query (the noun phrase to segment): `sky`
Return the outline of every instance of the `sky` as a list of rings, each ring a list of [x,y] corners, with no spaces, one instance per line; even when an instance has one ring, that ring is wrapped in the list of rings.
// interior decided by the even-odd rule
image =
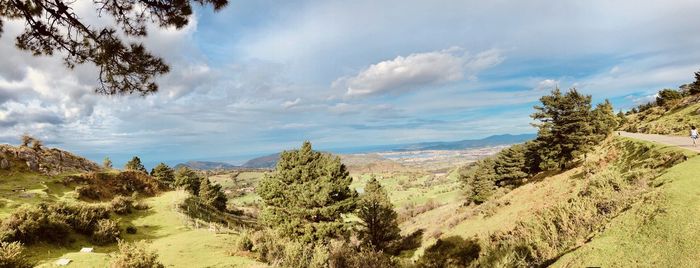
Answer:
[[[693,81],[693,72],[700,70],[700,0],[539,1],[405,0],[306,1],[236,0],[217,13],[208,8],[197,8],[189,24],[182,29],[150,27],[148,37],[136,40],[170,64],[172,72],[158,78],[159,93],[145,97],[94,95],[97,73],[89,63],[70,70],[62,65],[60,57],[35,57],[14,47],[14,39],[24,28],[22,21],[5,21],[0,46],[0,143],[18,144],[18,136],[25,132],[44,140],[48,146],[62,148],[98,161],[108,155],[118,166],[136,154],[150,165],[161,161],[172,164],[188,160],[212,160],[239,163],[253,157],[298,147],[304,140],[310,140],[317,149],[325,150],[386,144],[472,139],[497,134],[535,133],[529,117],[540,96],[557,86],[563,89],[574,87],[593,96],[595,103],[609,98],[617,109],[624,110],[653,99],[657,91]],[[73,6],[82,17],[96,25],[109,23],[110,17],[96,17],[92,1],[78,0]]]

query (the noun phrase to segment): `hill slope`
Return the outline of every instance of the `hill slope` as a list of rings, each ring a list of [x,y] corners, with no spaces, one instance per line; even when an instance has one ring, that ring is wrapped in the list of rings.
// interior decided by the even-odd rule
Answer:
[[[621,126],[620,129],[625,131],[652,134],[661,134],[680,135],[685,136],[689,135],[690,126],[700,127],[700,96],[690,96],[683,99],[664,106],[653,106],[643,111],[626,115],[627,123]]]

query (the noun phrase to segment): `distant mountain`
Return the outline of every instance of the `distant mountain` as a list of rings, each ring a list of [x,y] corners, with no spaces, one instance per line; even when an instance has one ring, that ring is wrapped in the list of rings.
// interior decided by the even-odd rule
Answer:
[[[486,147],[510,144],[522,143],[535,138],[537,134],[521,134],[515,135],[507,134],[490,136],[482,139],[472,140],[466,140],[446,142],[428,142],[411,144],[393,145],[384,145],[368,147],[361,150],[353,150],[353,153],[366,153],[384,151],[398,151],[439,150],[460,150]],[[249,160],[239,167],[246,168],[274,168],[281,154],[277,153],[256,158]]]
[[[186,166],[192,169],[203,170],[229,169],[234,169],[239,168],[239,166],[233,165],[226,163],[221,162],[201,161],[189,161],[185,163],[176,164],[175,169]]]
[[[520,134],[516,135],[506,134],[501,135],[494,135],[482,139],[472,140],[466,140],[446,142],[427,142],[403,145],[402,144],[392,151],[403,151],[426,150],[459,150],[484,147],[520,143],[534,139],[537,134]]]
[[[248,168],[274,168],[280,157],[280,153],[276,153],[274,154],[268,155],[251,159],[244,163],[241,167]]]

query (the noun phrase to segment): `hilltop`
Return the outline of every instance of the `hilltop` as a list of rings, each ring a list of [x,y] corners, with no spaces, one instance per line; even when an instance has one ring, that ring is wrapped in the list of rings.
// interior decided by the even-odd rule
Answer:
[[[0,146],[0,170],[17,170],[35,172],[41,173],[49,175],[67,172],[83,172],[96,171],[101,170],[99,166],[93,162],[87,159],[59,149],[53,148],[33,148],[26,146],[19,146],[15,147],[10,145],[5,144]]]

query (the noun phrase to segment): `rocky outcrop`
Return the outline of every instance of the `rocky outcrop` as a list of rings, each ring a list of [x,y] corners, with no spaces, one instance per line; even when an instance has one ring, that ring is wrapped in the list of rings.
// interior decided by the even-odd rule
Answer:
[[[100,167],[93,162],[82,157],[74,155],[68,152],[53,148],[49,149],[40,149],[38,150],[24,146],[16,147],[8,145],[0,145],[0,169],[4,170],[13,169],[44,173],[48,175],[53,175],[65,172],[80,172],[99,171]]]

